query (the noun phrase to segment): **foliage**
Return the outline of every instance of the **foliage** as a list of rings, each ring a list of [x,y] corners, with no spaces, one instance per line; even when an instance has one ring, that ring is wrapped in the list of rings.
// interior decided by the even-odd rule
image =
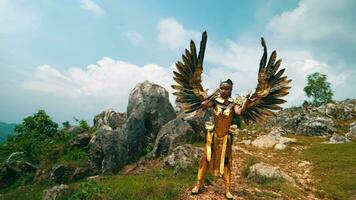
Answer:
[[[85,181],[87,182],[82,182],[80,185],[80,189],[72,195],[69,199],[72,200],[77,200],[92,199],[96,199],[96,197],[99,197],[102,190],[101,186],[97,183],[93,181]]]
[[[87,122],[88,121],[82,120],[84,119],[80,120],[75,117],[74,116],[74,120],[80,124],[78,125],[86,130],[89,130],[90,128],[90,127]]]
[[[57,132],[58,124],[52,121],[50,117],[48,116],[44,110],[40,110],[32,116],[29,116],[23,119],[23,122],[15,127],[15,132],[19,133],[21,135],[28,134],[32,134],[33,136],[40,137],[37,139],[44,139],[48,137],[52,136]]]
[[[312,97],[313,99],[313,103],[317,105],[320,105],[324,103],[330,102],[332,99],[333,93],[331,89],[330,84],[327,80],[327,76],[323,74],[316,72],[314,73],[309,75],[307,79],[307,84],[304,88],[304,92],[306,93],[307,97]]]
[[[62,123],[63,128],[69,128],[71,126],[69,121],[66,121]]]
[[[31,116],[24,118],[22,123],[17,125],[14,130],[19,134],[15,135],[11,135],[6,142],[1,148],[3,151],[0,157],[3,160],[5,156],[9,156],[12,152],[23,152],[24,159],[30,162],[38,163],[40,159],[40,156],[52,149],[54,145],[53,138],[58,137],[56,134],[57,132],[58,124],[52,121],[50,117],[46,113],[44,110],[39,110],[38,112]]]

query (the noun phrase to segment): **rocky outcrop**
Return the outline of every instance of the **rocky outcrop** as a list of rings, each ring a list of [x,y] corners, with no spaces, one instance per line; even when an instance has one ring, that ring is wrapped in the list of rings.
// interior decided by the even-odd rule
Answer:
[[[148,143],[154,143],[154,142],[161,127],[169,121],[176,117],[175,111],[169,101],[168,92],[162,87],[156,84],[154,84],[148,81],[146,81],[140,84],[139,84],[131,91],[128,104],[127,110],[128,120],[126,125],[126,129],[128,137],[127,139],[128,147],[128,151],[131,160],[135,160],[141,155]]]
[[[122,126],[126,121],[127,119],[126,113],[122,113],[116,112],[111,108],[108,109],[95,116],[93,122],[94,120],[94,127],[96,127],[98,129],[105,126],[108,127],[112,128],[110,129],[115,129]]]
[[[177,118],[172,120],[163,126],[159,132],[157,138],[155,142],[154,148],[152,152],[154,156],[159,157],[157,156],[167,155],[177,146],[188,142],[190,136],[191,137],[196,137],[196,135],[193,129],[187,121],[186,121],[182,118]],[[190,139],[193,140],[193,138]]]
[[[249,167],[249,172],[247,177],[251,179],[255,179],[255,180],[260,176],[269,178],[273,178],[285,180],[292,183],[294,182],[293,178],[288,175],[284,172],[278,167],[273,166],[263,163],[258,163]]]
[[[83,128],[79,126],[72,126],[68,128],[67,132],[72,135],[74,135],[74,136],[85,132],[86,130]]]
[[[350,140],[345,137],[338,134],[334,134],[329,140],[329,143],[332,144],[340,144],[350,142],[348,141]]]
[[[299,134],[312,136],[316,136],[329,135],[336,131],[335,125],[332,119],[324,117],[318,117],[320,116],[316,117],[306,117],[303,121],[299,123],[296,129],[296,133]]]
[[[318,107],[313,105],[309,105],[304,107],[293,107],[285,109],[277,113],[276,117],[269,120],[266,125],[268,129],[269,128],[280,126],[284,130],[289,133],[302,135],[315,136],[322,136],[331,135],[336,132],[337,128],[339,128],[339,124],[338,124],[340,120],[347,120],[356,119],[356,100],[345,100],[343,101],[337,101],[330,103],[325,104]]]
[[[198,162],[200,158],[203,153],[203,149],[194,146],[189,144],[185,144],[177,147],[173,150],[171,154],[164,159],[164,162],[166,166],[182,169],[187,168],[193,166],[195,162]]]
[[[206,132],[205,127],[205,122],[211,119],[211,113],[208,111],[204,111],[198,116],[191,117],[189,114],[186,114],[179,110],[176,118],[170,121],[164,125],[158,133],[152,153],[152,156],[158,157],[159,156],[165,156],[171,153],[174,148],[180,145],[186,144],[187,143],[191,143],[199,141],[204,141]]]
[[[175,111],[169,101],[168,92],[162,87],[150,82],[146,81],[139,84],[131,91],[127,109],[127,114],[117,113],[111,109],[105,111],[95,117],[94,123],[98,130],[94,133],[89,145],[89,150],[90,166],[95,173],[114,173],[128,163],[133,162],[146,153],[148,145],[154,143],[158,133],[162,126],[176,117]]]
[[[354,122],[350,124],[349,131],[346,135],[347,138],[351,140],[355,140],[356,142],[356,122]]]
[[[115,173],[122,167],[127,163],[128,157],[127,151],[126,136],[122,128],[119,128],[115,130],[107,129],[103,127],[96,131],[90,141],[89,146],[89,158],[90,156],[89,163],[90,168],[95,174],[102,173]]]
[[[87,133],[83,133],[76,135],[69,143],[69,149],[77,148],[81,148],[86,147],[89,143],[91,139],[90,135]]]
[[[49,189],[45,190],[44,189],[43,196],[42,200],[59,200],[67,198],[73,191],[69,186],[64,184],[59,184],[61,185],[57,185]]]
[[[356,117],[356,100],[352,100],[348,99],[347,100],[330,103],[325,104],[320,106],[316,108],[319,113],[328,117],[340,120],[348,120],[352,119]]]
[[[73,172],[74,168],[68,165],[61,164],[59,165],[58,165],[53,168],[49,178],[50,178],[50,183],[53,184],[68,183]]]
[[[4,163],[0,163],[0,187],[6,187],[13,184],[17,179],[21,178],[32,179],[38,167],[30,162],[24,161],[21,158],[21,154],[22,156],[23,152],[13,152]]]

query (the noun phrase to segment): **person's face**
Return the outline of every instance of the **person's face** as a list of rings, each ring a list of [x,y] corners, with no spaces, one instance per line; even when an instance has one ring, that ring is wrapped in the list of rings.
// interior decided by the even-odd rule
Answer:
[[[225,99],[226,98],[227,98],[231,96],[231,86],[227,83],[222,83],[221,85],[220,83],[220,88],[219,90],[221,97]]]

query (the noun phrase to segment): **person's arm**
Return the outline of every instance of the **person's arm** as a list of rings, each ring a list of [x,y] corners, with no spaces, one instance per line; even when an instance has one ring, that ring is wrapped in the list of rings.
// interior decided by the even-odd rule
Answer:
[[[203,109],[204,109],[208,108],[213,107],[214,103],[213,100],[206,100],[202,102],[202,105]]]
[[[246,99],[245,97],[244,103],[243,101],[242,105],[238,104],[235,104],[234,109],[236,115],[241,115],[246,110],[249,103],[250,103],[249,94]]]
[[[240,114],[241,116],[241,109],[240,105],[237,104],[234,106],[234,110],[235,114],[239,116]]]

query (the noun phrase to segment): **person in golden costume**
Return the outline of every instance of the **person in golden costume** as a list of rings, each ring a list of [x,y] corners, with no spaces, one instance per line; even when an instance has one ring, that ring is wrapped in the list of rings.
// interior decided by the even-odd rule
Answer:
[[[290,81],[283,74],[285,69],[279,69],[282,60],[276,60],[277,54],[273,51],[267,63],[267,48],[264,39],[260,38],[264,51],[260,64],[258,74],[258,83],[255,91],[252,95],[248,95],[234,99],[231,96],[233,86],[233,82],[229,79],[220,83],[220,87],[213,94],[208,95],[201,85],[201,75],[203,71],[203,62],[207,39],[207,34],[205,30],[202,36],[199,53],[196,50],[195,43],[191,40],[190,47],[190,51],[186,49],[185,54],[182,55],[183,62],[178,61],[176,64],[177,71],[174,71],[174,79],[177,84],[172,86],[176,91],[172,94],[176,95],[179,106],[185,113],[190,113],[197,116],[204,109],[213,108],[213,121],[205,123],[206,131],[206,141],[204,150],[204,154],[201,159],[199,166],[196,185],[192,190],[192,194],[198,194],[203,184],[207,169],[214,175],[223,177],[225,185],[225,195],[227,199],[232,199],[231,186],[231,174],[233,134],[237,133],[237,126],[233,122],[236,117],[240,118],[247,123],[252,122],[260,123],[265,122],[268,117],[276,115],[272,111],[282,109],[279,105],[286,101],[280,98],[288,94]]]

